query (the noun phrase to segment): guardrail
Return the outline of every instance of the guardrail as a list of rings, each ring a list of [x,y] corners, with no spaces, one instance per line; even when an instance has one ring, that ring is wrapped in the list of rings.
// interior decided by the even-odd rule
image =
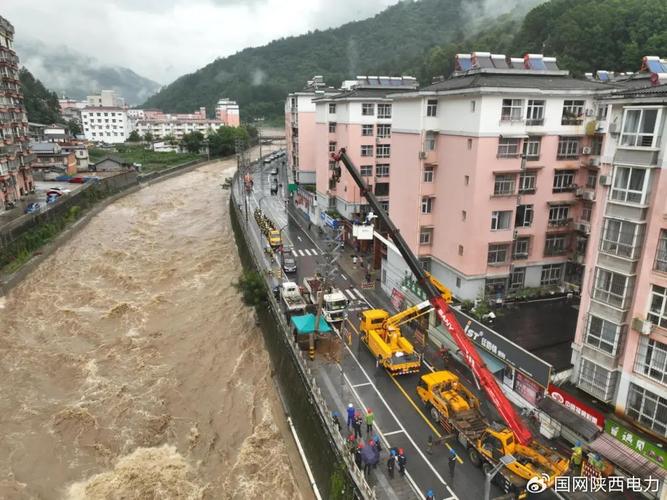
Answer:
[[[291,357],[297,364],[303,384],[309,395],[320,420],[320,424],[325,432],[334,451],[345,466],[349,475],[362,497],[369,500],[377,500],[375,488],[369,485],[364,476],[354,462],[353,457],[347,450],[345,439],[332,420],[332,410],[328,405],[304,354],[291,337],[290,328],[275,297],[269,292],[268,299],[272,316],[278,329],[284,337],[285,344],[289,346]],[[268,270],[263,262],[262,250],[253,245],[247,229],[243,221],[245,216],[240,210],[234,186],[238,185],[238,172],[234,177],[231,190],[231,206],[248,249],[255,268],[260,271],[270,291],[274,285]]]

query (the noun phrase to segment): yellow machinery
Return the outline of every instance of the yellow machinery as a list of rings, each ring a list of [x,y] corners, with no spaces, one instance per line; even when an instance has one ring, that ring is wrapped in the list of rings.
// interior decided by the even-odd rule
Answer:
[[[387,311],[380,309],[372,309],[363,311],[360,327],[361,339],[369,348],[372,354],[381,361],[382,365],[393,374],[403,374],[419,372],[421,365],[421,356],[415,352],[412,344],[401,334],[400,325],[417,318],[430,311],[431,305],[429,301],[424,301],[392,316]],[[436,287],[446,301],[451,303],[452,297],[451,292],[433,277],[427,274],[429,279]]]
[[[504,426],[490,425],[480,411],[478,398],[460,382],[458,376],[448,371],[439,371],[421,376],[417,391],[419,397],[426,405],[432,418],[443,426],[447,432],[457,435],[459,441],[466,446],[470,460],[475,465],[490,469],[505,455],[511,455],[517,460],[500,470],[507,492],[524,496],[526,482],[534,477],[548,477],[546,486],[552,486],[556,476],[565,474],[570,463],[555,452],[535,441],[523,446],[517,442],[512,431]]]
[[[279,230],[270,230],[268,233],[268,238],[270,246],[273,248],[279,247],[282,243],[281,234]]]

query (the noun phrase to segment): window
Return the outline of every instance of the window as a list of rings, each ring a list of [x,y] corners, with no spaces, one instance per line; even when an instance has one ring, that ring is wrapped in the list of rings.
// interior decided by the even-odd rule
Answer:
[[[387,200],[379,200],[378,202],[381,208],[387,213],[388,213],[389,207],[389,201]]]
[[[597,156],[601,155],[602,151],[603,140],[603,136],[597,134],[592,137],[591,142],[591,154]]]
[[[661,272],[667,272],[667,230],[662,229],[660,235],[657,247],[656,258],[654,266],[654,269]]]
[[[517,209],[515,219],[515,227],[529,227],[532,225],[534,212],[532,204],[517,205]]]
[[[465,175],[464,178],[464,185],[469,185],[469,175]]]
[[[608,107],[607,105],[599,104],[597,109],[596,116],[596,120],[599,121],[606,121],[607,119],[608,111]]]
[[[512,211],[494,211],[492,213],[491,230],[505,230],[510,228],[511,217],[512,215]]]
[[[363,124],[362,127],[362,136],[373,136],[374,130],[373,131],[374,127],[372,124]]]
[[[389,196],[389,183],[386,182],[380,183],[379,182],[375,184],[374,189],[374,194],[377,196]]]
[[[470,108],[472,113],[474,113],[476,110],[476,102],[475,100],[471,100],[470,103]]]
[[[330,134],[331,133],[335,133],[336,131],[336,122],[329,122],[328,129]]]
[[[391,125],[387,124],[378,124],[377,127],[377,137],[382,138],[387,138],[391,137]]]
[[[541,138],[532,136],[528,138],[524,143],[523,148],[523,152],[525,156],[527,161],[534,161],[539,160],[540,154],[541,142]]]
[[[462,221],[466,221],[467,217],[467,211],[463,210],[461,211]]]
[[[375,105],[371,103],[362,103],[362,116],[373,116],[375,112]]]
[[[501,278],[487,278],[485,281],[485,291],[487,295],[492,296],[501,296],[505,294],[507,284],[507,280],[506,276]]]
[[[461,279],[462,278],[458,277],[456,279],[456,287],[459,288],[461,287]]]
[[[494,191],[494,195],[498,196],[505,195],[513,195],[515,186],[515,175],[495,175]]]
[[[377,117],[381,119],[388,119],[392,117],[392,105],[390,104],[378,104],[377,109],[378,107],[378,113]]]
[[[626,408],[627,415],[656,432],[662,435],[667,435],[667,399],[664,398],[634,383],[630,383]]]
[[[557,154],[557,160],[561,160],[576,159],[579,157],[579,152],[580,138],[575,136],[561,136],[559,138]]]
[[[510,275],[510,280],[509,289],[514,290],[519,289],[523,287],[525,282],[525,268],[514,268]]]
[[[603,351],[611,355],[615,355],[617,351],[618,342],[621,330],[621,326],[593,315],[589,315],[587,328],[585,336],[585,342],[589,345],[595,348]]]
[[[427,229],[421,229],[420,232],[420,245],[430,245],[432,240],[432,235],[433,231],[432,227]]]
[[[431,262],[430,258],[420,258],[419,262],[423,270],[427,272],[431,272]]]
[[[421,206],[421,213],[424,214],[429,214],[432,212],[433,202],[433,198],[431,197],[422,197]]]
[[[528,100],[527,105],[526,121],[526,125],[542,125],[544,120],[544,116],[545,100]]]
[[[601,251],[605,253],[631,259],[638,258],[643,234],[643,225],[617,219],[605,218],[604,223],[604,229],[601,244]]]
[[[575,171],[565,170],[556,171],[554,175],[553,186],[552,193],[570,192],[574,190],[574,179]]]
[[[425,136],[425,142],[424,140],[425,147],[425,151],[434,151],[436,147],[436,138],[435,134],[428,132]]]
[[[522,194],[531,194],[535,193],[536,187],[536,172],[525,172],[520,174],[519,179],[519,192]]]
[[[490,244],[488,248],[487,263],[490,264],[500,264],[504,263],[507,259],[509,244]]]
[[[391,149],[391,145],[389,144],[381,144],[376,146],[376,157],[379,158],[388,158],[390,157]]]
[[[434,179],[434,167],[430,166],[426,166],[424,167],[423,176],[423,182],[428,183],[432,183]]]
[[[520,139],[516,138],[507,138],[501,137],[499,140],[497,155],[498,158],[514,158],[519,155],[519,151]]]
[[[562,278],[563,264],[548,264],[542,266],[540,284],[542,286],[560,284]]]
[[[627,305],[626,300],[629,296],[632,288],[630,277],[598,267],[596,271],[593,293],[593,298],[610,305],[616,307],[623,309]]]
[[[334,103],[330,103],[329,106],[329,113],[334,114],[336,113],[336,104]]]
[[[467,141],[467,149],[470,150],[472,149],[473,141],[471,138],[468,138]]]
[[[377,164],[376,167],[376,177],[389,177],[390,168],[390,164]]]
[[[629,109],[625,111],[624,117],[620,144],[623,146],[638,147],[653,147],[655,136],[655,131],[658,113],[658,109]]]
[[[632,203],[644,203],[647,188],[646,187],[648,179],[647,170],[642,168],[630,167],[623,167],[615,166],[613,184],[611,191],[611,199],[617,201]]]
[[[336,152],[336,147],[337,143],[332,141],[330,141],[329,144],[329,152],[334,153]]]
[[[545,241],[545,245],[544,256],[551,256],[562,255],[567,252],[566,243],[566,235],[547,235]]]
[[[373,156],[373,146],[371,145],[362,145],[361,148],[361,156],[364,157],[369,157]]]
[[[583,113],[585,101],[581,100],[564,100],[563,110],[561,124],[564,125],[580,125],[583,121]]]
[[[524,259],[528,258],[529,252],[529,246],[530,238],[519,238],[514,241],[514,246],[513,259]]]
[[[427,99],[426,116],[429,117],[433,117],[437,116],[437,106],[438,102],[437,99],[432,99],[434,100],[429,99],[428,101]]]
[[[597,173],[593,172],[591,172],[587,174],[587,178],[585,187],[591,189],[595,189],[596,184],[597,180]]]
[[[336,199],[334,196],[328,198],[328,208],[334,210],[337,208]]]
[[[667,328],[667,288],[655,285],[652,285],[651,291],[649,312],[647,316],[648,320],[652,323],[663,328]]]
[[[518,121],[522,119],[523,107],[523,100],[519,99],[503,99],[502,103],[501,116],[501,121]]]
[[[587,359],[582,358],[578,383],[578,387],[605,402],[609,402],[613,399],[615,392],[618,373],[606,369],[598,365]]]
[[[592,209],[592,207],[585,206],[582,208],[581,219],[582,221],[589,222],[591,221]]]
[[[458,254],[461,256],[465,255],[464,254],[464,249],[463,245],[458,245]]]
[[[551,205],[549,210],[549,214],[548,223],[553,226],[558,226],[566,224],[569,220],[569,205],[562,204],[564,205]]]
[[[667,383],[667,345],[643,335],[640,339],[637,351],[634,368],[635,372],[639,373],[662,383]]]

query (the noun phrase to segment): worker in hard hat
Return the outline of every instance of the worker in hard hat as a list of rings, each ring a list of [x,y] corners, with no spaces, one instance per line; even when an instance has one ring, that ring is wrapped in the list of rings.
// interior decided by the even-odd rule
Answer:
[[[572,449],[573,451],[571,457],[571,461],[574,471],[577,472],[581,466],[583,458],[583,450],[581,445],[581,441],[577,441],[575,445]]]

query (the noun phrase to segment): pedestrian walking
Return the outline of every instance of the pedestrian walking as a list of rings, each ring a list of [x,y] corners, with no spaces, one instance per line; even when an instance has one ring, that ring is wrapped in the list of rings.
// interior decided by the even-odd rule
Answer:
[[[441,346],[437,353],[437,356],[442,360],[443,366],[446,369],[449,363],[449,351],[445,346],[444,344],[441,344]]]
[[[340,433],[341,429],[341,425],[338,416],[338,412],[334,411],[332,414],[332,420],[333,424],[337,429]]]
[[[363,443],[359,443],[355,452],[354,457],[355,463],[359,469],[360,470],[362,470],[362,450],[364,446]]]
[[[312,222],[310,220],[308,223],[308,230],[310,231],[312,226]]]
[[[355,411],[354,407],[352,403],[350,403],[347,408],[347,427],[349,428],[353,426]]]
[[[433,492],[430,488],[425,495],[425,500],[435,500],[435,497]]]
[[[388,458],[387,463],[387,471],[390,479],[394,479],[394,472],[396,464],[396,454],[395,450],[392,449]]]
[[[365,417],[366,429],[367,436],[371,435],[373,431],[374,415],[371,409],[372,408],[367,408]]]
[[[376,371],[379,370],[379,369],[382,364],[382,356],[379,354],[378,353],[376,360]]]
[[[372,463],[372,467],[374,470],[379,462],[380,453],[379,450],[376,445],[375,441],[371,439],[370,441],[369,439],[369,445],[373,453]]]
[[[354,430],[355,438],[361,438],[362,436],[362,431],[361,431],[363,420],[361,415],[358,411],[355,415],[353,425]]]
[[[399,474],[404,478],[407,461],[407,460],[405,456],[404,451],[401,447],[398,451],[397,461],[399,470]]]
[[[371,275],[369,271],[366,271],[365,277],[365,281],[366,283],[370,283],[371,281]]]
[[[427,443],[427,447],[426,451],[429,455],[432,454],[433,438],[431,435],[429,435]]]
[[[457,460],[457,455],[455,451],[456,450],[451,449],[448,461],[448,465],[449,469],[450,477],[453,481],[454,478],[454,474]]]
[[[378,451],[379,454],[382,450],[381,442],[379,436],[376,434],[375,434],[373,439],[376,447]]]
[[[577,441],[575,445],[572,449],[573,451],[571,457],[571,462],[573,467],[573,471],[575,474],[579,472],[583,458],[583,450],[580,441]]]
[[[347,441],[347,448],[350,454],[354,456],[355,452],[357,448],[357,443],[355,437],[353,433],[352,433],[348,436]]]

